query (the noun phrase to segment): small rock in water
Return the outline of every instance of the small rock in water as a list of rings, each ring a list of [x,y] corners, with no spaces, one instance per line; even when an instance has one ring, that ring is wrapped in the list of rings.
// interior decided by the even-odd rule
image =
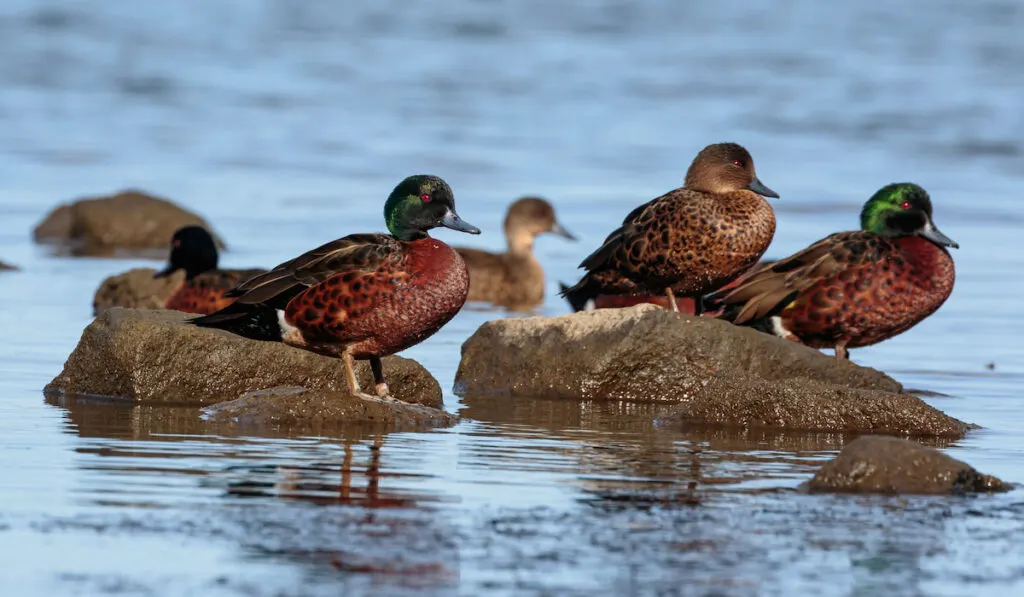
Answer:
[[[198,225],[210,230],[209,225],[201,217],[178,206],[171,201],[134,190],[126,190],[111,196],[86,198],[59,206],[51,212],[36,227],[33,234],[37,243],[55,245],[73,255],[100,256],[113,256],[150,251],[165,252],[175,231],[183,226]],[[214,235],[219,246],[223,247],[223,242]]]
[[[6,263],[2,261],[0,261],[0,271],[15,271],[19,269],[15,266]]]
[[[824,465],[805,486],[812,492],[906,494],[953,494],[1008,491],[1012,486],[992,476],[981,474],[972,467],[937,450],[908,440],[882,436],[863,436],[847,444],[835,458]]]

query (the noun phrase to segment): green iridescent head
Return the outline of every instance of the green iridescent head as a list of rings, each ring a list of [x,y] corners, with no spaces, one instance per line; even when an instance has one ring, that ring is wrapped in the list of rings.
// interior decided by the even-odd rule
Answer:
[[[861,229],[890,237],[911,236],[920,236],[940,246],[958,248],[958,244],[938,230],[932,220],[932,207],[929,195],[922,187],[912,183],[894,183],[884,187],[875,193],[864,206],[861,213]]]
[[[480,230],[461,219],[456,212],[452,190],[444,180],[436,176],[428,175],[416,175],[405,178],[390,194],[384,208],[384,215],[389,232],[399,240],[410,241],[427,237],[427,230],[438,227],[445,227],[472,234],[480,234]]]

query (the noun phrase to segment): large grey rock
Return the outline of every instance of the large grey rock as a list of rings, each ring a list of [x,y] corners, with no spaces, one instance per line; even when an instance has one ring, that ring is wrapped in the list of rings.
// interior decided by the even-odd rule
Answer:
[[[203,218],[180,207],[168,200],[135,190],[125,190],[111,196],[84,198],[55,208],[34,230],[35,242],[57,245],[72,255],[111,256],[157,250],[166,251],[175,231],[185,225],[198,225],[212,230]],[[219,245],[224,244],[214,235]]]
[[[880,372],[827,356],[811,348],[711,318],[682,317],[649,304],[625,309],[590,311],[553,318],[540,317],[496,320],[486,323],[462,346],[462,358],[456,377],[456,392],[468,395],[513,395],[564,398],[670,402],[681,406],[662,422],[829,431],[867,431],[961,437],[969,426],[930,407],[916,397],[902,393],[901,384]]]
[[[94,296],[93,305],[94,314],[98,315],[109,308],[118,307],[152,309],[162,309],[168,300],[185,280],[184,270],[179,270],[166,277],[154,278],[156,270],[149,268],[136,268],[107,278],[102,281]]]
[[[867,436],[856,439],[845,446],[835,458],[824,465],[805,486],[812,492],[871,493],[899,494],[949,494],[1006,491],[1012,486],[992,476],[981,474],[972,467],[935,449],[902,439],[880,436]]]
[[[206,405],[238,398],[248,392],[281,386],[298,386],[311,390],[347,391],[341,360],[318,355],[278,343],[249,340],[223,331],[192,326],[184,322],[192,315],[173,311],[112,308],[100,315],[87,327],[61,373],[46,387],[45,391],[119,397],[142,402]],[[438,407],[442,404],[440,386],[427,370],[413,360],[397,357],[383,359],[385,373],[394,396],[406,402]],[[357,374],[363,387],[372,388],[372,376],[366,362],[358,362]]]

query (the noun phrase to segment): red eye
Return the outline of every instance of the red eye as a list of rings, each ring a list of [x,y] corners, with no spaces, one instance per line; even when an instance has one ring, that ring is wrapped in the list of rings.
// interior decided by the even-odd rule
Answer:
[[[733,162],[733,165],[740,168],[744,167],[743,162],[738,160]]]
[[[907,210],[911,208],[911,203],[908,201],[903,201],[900,205],[900,206],[903,210]]]
[[[431,196],[428,194],[425,194],[421,195],[421,200],[425,203],[432,201],[431,200]]]
[[[175,248],[179,248],[181,243],[180,240],[174,240],[173,243],[173,247]]]

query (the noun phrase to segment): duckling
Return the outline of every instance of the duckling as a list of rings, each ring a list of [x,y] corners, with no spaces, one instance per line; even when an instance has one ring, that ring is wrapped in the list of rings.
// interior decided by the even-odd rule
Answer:
[[[524,197],[511,204],[506,215],[504,226],[508,249],[507,253],[493,253],[471,248],[459,247],[455,249],[463,258],[470,273],[469,301],[483,301],[515,309],[527,309],[543,303],[545,282],[543,269],[533,253],[534,239],[540,234],[551,233],[572,241],[576,238],[558,222],[553,208],[548,201],[538,197]]]

